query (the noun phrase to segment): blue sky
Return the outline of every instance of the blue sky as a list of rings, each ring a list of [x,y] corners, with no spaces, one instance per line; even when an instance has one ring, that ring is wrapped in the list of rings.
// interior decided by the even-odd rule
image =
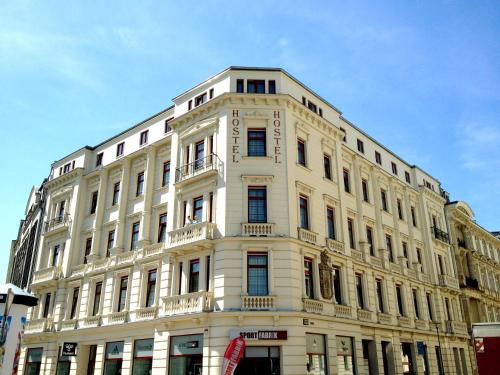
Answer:
[[[0,147],[3,181],[0,185],[0,205],[3,219],[0,228],[0,280],[4,279],[11,240],[15,238],[31,186],[40,182],[48,174],[51,162],[85,145],[93,145],[172,104],[171,98],[230,65],[283,67],[341,110],[347,118],[409,162],[418,165],[439,179],[454,199],[466,200],[472,207],[479,223],[489,230],[500,230],[500,22],[500,3],[496,1],[342,1],[308,2],[292,1],[124,2],[28,1],[0,1]]]

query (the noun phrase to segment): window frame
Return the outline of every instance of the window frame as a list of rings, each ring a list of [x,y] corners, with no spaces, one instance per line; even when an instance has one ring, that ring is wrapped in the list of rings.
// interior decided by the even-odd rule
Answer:
[[[147,271],[146,280],[146,286],[144,302],[144,306],[147,307],[152,307],[156,306],[157,302],[156,293],[158,277],[158,272],[157,268],[152,268]],[[154,275],[154,281],[151,276],[153,273]],[[151,298],[153,298],[152,303],[151,302]]]
[[[188,293],[194,293],[199,291],[200,289],[200,266],[201,266],[199,258],[197,258],[189,261],[189,272],[188,289]],[[196,265],[197,267],[197,271],[193,270]]]
[[[145,175],[144,171],[142,171],[137,173],[136,186],[136,197],[138,197],[144,194],[144,187]]]
[[[112,203],[111,205],[114,206],[118,204],[119,202],[121,186],[121,181],[117,181],[119,182],[115,182],[113,186]]]
[[[305,294],[307,298],[311,299],[315,299],[314,286],[314,262],[312,258],[308,257],[304,257],[303,259],[304,267],[304,282]]]
[[[247,128],[247,157],[267,157],[267,128]],[[251,148],[251,142],[256,142],[256,146],[259,149],[257,153],[252,146]],[[260,134],[260,136],[255,136],[256,134]]]
[[[269,295],[269,254],[266,252],[247,252],[247,294],[250,296],[264,296]],[[265,280],[260,280],[258,285],[252,286],[251,281],[251,269],[265,269]],[[253,257],[265,257],[265,265],[257,264],[251,264],[250,259]],[[261,286],[265,286],[265,293],[257,293]],[[254,293],[253,288],[257,288]],[[261,276],[257,275],[259,277]]]
[[[331,157],[329,154],[325,153],[323,153],[323,159],[324,177],[327,179],[331,181],[333,180],[332,172],[332,168]]]
[[[137,249],[139,246],[140,226],[140,221],[137,221],[132,223],[130,249],[133,250]]]
[[[117,144],[116,149],[116,157],[120,157],[124,155],[124,150],[125,142],[121,142]]]
[[[297,164],[298,164],[304,167],[307,167],[306,143],[306,142],[303,138],[297,137]]]
[[[357,149],[360,153],[364,154],[365,153],[364,146],[364,142],[360,139],[358,137],[357,142]]]
[[[123,275],[119,277],[118,292],[116,310],[118,312],[126,311],[127,304],[128,300],[128,291],[129,275]],[[126,282],[125,287],[124,285],[124,281]],[[123,299],[123,305],[122,302],[122,297]]]
[[[171,164],[170,160],[168,160],[163,163],[162,176],[162,187],[168,186],[170,181]]]
[[[268,209],[267,204],[268,204],[267,199],[267,186],[258,186],[250,185],[247,189],[247,212],[248,216],[247,217],[248,223],[268,223],[268,217],[267,213]],[[254,219],[251,210],[252,203],[250,202],[262,202],[263,207],[264,211],[264,216],[261,220],[260,218]],[[259,191],[263,191],[264,193],[263,197],[259,197],[251,194],[250,191],[254,192]],[[255,206],[258,208],[260,207]]]
[[[308,196],[303,194],[299,194],[299,226],[301,229],[310,230],[309,206],[309,198]]]

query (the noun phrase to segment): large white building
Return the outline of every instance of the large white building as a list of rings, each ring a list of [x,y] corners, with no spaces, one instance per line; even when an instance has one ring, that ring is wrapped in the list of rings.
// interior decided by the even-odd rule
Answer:
[[[47,193],[44,227],[31,289],[42,301],[32,312],[26,330],[20,370],[30,374],[109,374],[192,374],[220,374],[224,352],[231,338],[243,335],[248,346],[235,374],[472,374],[467,328],[460,303],[456,263],[447,232],[444,208],[447,198],[437,179],[400,158],[344,118],[340,111],[281,69],[231,67],[174,98],[174,105],[94,147],[84,147],[54,163],[45,186]],[[77,356],[59,356],[62,343],[77,343]]]

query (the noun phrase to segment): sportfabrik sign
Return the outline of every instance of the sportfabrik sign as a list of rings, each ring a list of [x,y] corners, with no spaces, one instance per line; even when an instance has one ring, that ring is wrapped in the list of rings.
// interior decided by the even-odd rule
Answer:
[[[224,357],[221,375],[233,375],[234,372],[238,364],[244,353],[246,345],[245,340],[240,337],[238,337],[231,340],[225,352]]]

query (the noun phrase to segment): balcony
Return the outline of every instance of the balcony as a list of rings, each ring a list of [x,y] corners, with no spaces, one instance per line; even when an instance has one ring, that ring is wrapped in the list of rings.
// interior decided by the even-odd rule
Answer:
[[[142,248],[142,249],[139,253],[139,258],[142,259],[149,259],[154,258],[159,255],[162,254],[163,250],[165,247],[165,243],[163,242],[159,242],[159,243],[148,245]]]
[[[463,240],[459,238],[457,238],[457,245],[462,248],[465,249],[467,249],[465,240]]]
[[[361,262],[364,261],[364,255],[361,250],[351,249],[351,258],[353,259]]]
[[[70,216],[68,213],[66,213],[50,220],[44,223],[44,234],[47,235],[51,234],[49,235],[55,234],[68,229],[71,223]]]
[[[97,327],[101,325],[101,316],[99,315],[95,315],[97,316],[89,316],[85,318],[83,318],[81,323],[84,328],[90,328]]]
[[[158,306],[151,306],[153,307],[148,307],[140,308],[135,311],[135,320],[148,320],[157,318]]]
[[[326,246],[330,251],[337,252],[343,254],[345,253],[345,250],[344,243],[338,241],[334,239],[328,238],[325,239],[326,245]]]
[[[110,259],[108,258],[103,258],[105,259],[100,259],[90,264],[87,270],[88,273],[99,273],[107,271],[109,267]]]
[[[338,304],[336,305],[335,306],[335,316],[341,318],[348,318],[348,319],[352,318],[352,309],[350,306]]]
[[[246,311],[267,311],[276,309],[276,296],[242,296],[242,305],[241,310]]]
[[[413,327],[412,326],[412,319],[406,316],[398,316],[398,320],[399,326],[409,328]]]
[[[214,175],[217,175],[222,168],[222,163],[216,154],[211,154],[203,158],[198,159],[193,162],[186,164],[176,168],[175,183],[180,186],[187,181],[193,182],[200,179]]]
[[[389,325],[392,324],[393,320],[393,319],[392,315],[382,312],[378,312],[377,314],[378,322],[381,324],[385,324]]]
[[[122,324],[127,322],[128,318],[128,311],[124,310],[124,311],[110,313],[107,317],[107,324],[109,325]]]
[[[372,320],[372,312],[367,310],[362,309],[358,309],[357,312],[357,314],[358,320],[362,321],[371,322]]]
[[[303,299],[303,309],[305,312],[312,313],[321,314],[323,313],[323,309],[324,307],[322,302],[317,300],[309,299]]]
[[[371,263],[374,267],[383,268],[383,266],[382,259],[380,257],[372,256],[371,257]]]
[[[33,276],[32,286],[40,287],[43,286],[48,286],[56,283],[56,281],[60,278],[61,274],[61,268],[58,266],[53,266],[40,270],[36,271]]]
[[[306,229],[298,227],[298,236],[299,240],[313,244],[316,244],[317,240],[317,233],[310,231]]]
[[[70,278],[76,278],[81,277],[84,275],[87,268],[87,265],[85,264],[81,264],[71,268]]]
[[[447,275],[438,275],[439,281],[440,286],[445,287],[451,289],[459,289],[459,285],[458,280],[454,277]]]
[[[245,236],[261,237],[274,236],[274,223],[242,223],[242,235]]]
[[[168,315],[189,314],[213,311],[213,292],[200,291],[202,292],[195,292],[182,295],[166,297],[163,298],[165,309],[165,314]]]
[[[445,323],[446,328],[446,332],[450,334],[457,334],[466,335],[467,333],[467,324],[464,322],[447,320]]]
[[[184,227],[169,232],[169,242],[171,247],[192,244],[199,241],[208,240],[214,239],[214,234],[216,226],[214,223],[206,222],[201,222],[203,223],[189,224]]]
[[[431,231],[435,239],[439,240],[448,244],[450,243],[449,234],[436,227],[432,226],[434,227],[431,227]]]
[[[64,331],[73,330],[77,328],[77,319],[65,319],[59,323],[59,329],[60,331]]]
[[[31,334],[47,332],[52,332],[54,328],[53,319],[51,318],[43,318],[39,319],[33,320],[28,321],[25,327],[25,333],[27,334]]]
[[[417,329],[426,331],[430,329],[429,328],[428,322],[420,319],[415,319],[415,328]]]

